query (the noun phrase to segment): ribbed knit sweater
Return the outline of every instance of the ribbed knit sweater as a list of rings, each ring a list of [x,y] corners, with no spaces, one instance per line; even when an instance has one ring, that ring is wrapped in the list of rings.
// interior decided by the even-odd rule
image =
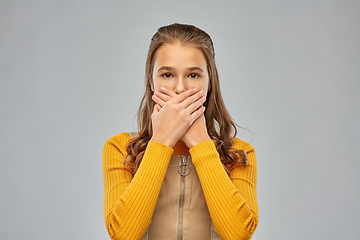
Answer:
[[[104,210],[105,224],[112,240],[127,239],[141,239],[151,222],[152,217],[171,156],[176,155],[190,155],[199,177],[211,218],[216,231],[222,239],[241,240],[251,238],[258,224],[258,209],[256,191],[257,168],[254,147],[236,137],[233,148],[242,149],[247,153],[248,165],[235,168],[231,170],[230,177],[226,172],[220,160],[219,155],[212,140],[208,140],[198,144],[189,149],[181,140],[172,148],[157,142],[149,141],[141,163],[134,177],[130,169],[124,168],[124,160],[127,155],[126,147],[130,137],[128,133],[121,133],[106,141],[103,151],[104,202]]]

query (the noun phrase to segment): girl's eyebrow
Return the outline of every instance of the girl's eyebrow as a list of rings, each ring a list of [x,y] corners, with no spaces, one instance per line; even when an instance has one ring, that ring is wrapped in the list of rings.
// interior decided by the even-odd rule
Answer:
[[[163,66],[159,68],[158,71],[159,72],[163,70],[165,70],[169,71],[173,70],[173,68],[169,66]]]
[[[163,66],[159,68],[158,71],[159,72],[165,70],[170,71],[174,69],[173,67],[167,66]],[[189,71],[196,71],[196,70],[201,72],[205,72],[199,67],[193,67],[189,68]]]
[[[191,71],[195,71],[197,70],[203,72],[204,72],[201,68],[197,67],[193,67],[188,69]]]

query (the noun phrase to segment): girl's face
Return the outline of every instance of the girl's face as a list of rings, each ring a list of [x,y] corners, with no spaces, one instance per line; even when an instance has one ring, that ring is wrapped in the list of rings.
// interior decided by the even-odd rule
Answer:
[[[194,47],[182,46],[179,44],[165,44],[156,51],[153,73],[152,91],[158,91],[162,87],[168,88],[178,94],[179,94],[189,89],[196,88],[202,90],[206,93],[208,92],[209,84],[209,77],[206,60],[201,50]]]

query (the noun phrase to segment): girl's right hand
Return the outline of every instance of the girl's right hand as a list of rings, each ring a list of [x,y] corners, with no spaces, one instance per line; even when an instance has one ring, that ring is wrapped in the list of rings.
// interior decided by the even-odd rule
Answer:
[[[190,89],[175,96],[168,101],[161,107],[156,103],[151,117],[152,121],[153,135],[151,139],[153,141],[158,142],[173,148],[180,138],[184,135],[195,120],[204,113],[205,108],[201,105],[206,101],[203,90],[199,91],[195,89]],[[153,97],[155,101],[157,97],[155,95]]]

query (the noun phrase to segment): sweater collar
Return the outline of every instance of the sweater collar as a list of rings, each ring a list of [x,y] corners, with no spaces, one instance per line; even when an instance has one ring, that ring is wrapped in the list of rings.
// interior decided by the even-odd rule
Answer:
[[[174,149],[173,155],[184,155],[188,156],[190,155],[189,150],[189,149],[186,145],[182,140],[179,140],[176,145],[175,145],[173,149]]]

